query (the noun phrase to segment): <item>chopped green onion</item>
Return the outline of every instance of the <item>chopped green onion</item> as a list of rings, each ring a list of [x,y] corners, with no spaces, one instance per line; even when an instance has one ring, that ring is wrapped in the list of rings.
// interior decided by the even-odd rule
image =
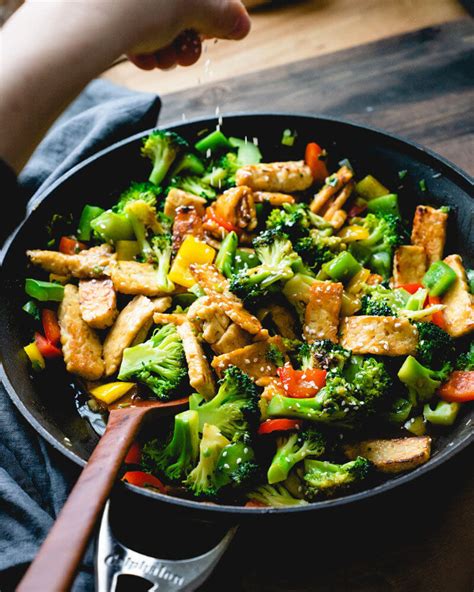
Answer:
[[[398,176],[400,180],[403,180],[406,176],[408,172],[405,168],[404,170],[402,170],[398,171]]]
[[[422,279],[422,283],[429,291],[430,296],[441,296],[446,293],[458,277],[453,269],[443,261],[434,261]]]
[[[354,171],[353,167],[349,159],[345,158],[338,162],[340,167],[346,166],[348,168],[353,171]]]
[[[419,186],[421,191],[425,192],[427,190],[426,183],[425,179],[421,179],[419,182]]]
[[[60,301],[63,299],[64,291],[64,286],[54,283],[37,280],[28,277],[25,281],[25,292],[30,296],[40,301]]]
[[[281,144],[284,145],[289,146],[293,146],[297,136],[297,132],[295,131],[292,132],[290,129],[285,129],[283,132],[281,140]]]

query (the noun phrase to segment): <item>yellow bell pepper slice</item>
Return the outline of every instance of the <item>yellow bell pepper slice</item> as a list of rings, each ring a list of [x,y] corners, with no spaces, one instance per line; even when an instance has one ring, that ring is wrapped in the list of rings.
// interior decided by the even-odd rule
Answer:
[[[364,198],[368,200],[386,195],[390,193],[389,189],[387,188],[374,177],[372,175],[368,175],[357,183],[355,187],[357,194]]]
[[[135,383],[129,382],[112,382],[93,388],[90,392],[95,398],[107,404],[111,404],[125,395],[131,388],[135,386]]]
[[[346,242],[350,242],[367,239],[369,236],[369,232],[367,228],[353,224],[355,225],[350,225],[343,228],[337,235]]]
[[[183,242],[174,260],[170,271],[168,277],[172,282],[188,288],[192,287],[196,283],[188,267],[192,264],[200,264],[213,263],[217,251],[205,243],[197,239],[193,235],[188,235]]]
[[[135,256],[140,253],[140,248],[137,241],[129,240],[117,240],[115,246],[117,256],[117,260],[125,261],[129,261],[134,260]]]
[[[23,348],[28,357],[32,365],[33,370],[38,371],[45,369],[45,360],[37,346],[35,342],[33,342]]]

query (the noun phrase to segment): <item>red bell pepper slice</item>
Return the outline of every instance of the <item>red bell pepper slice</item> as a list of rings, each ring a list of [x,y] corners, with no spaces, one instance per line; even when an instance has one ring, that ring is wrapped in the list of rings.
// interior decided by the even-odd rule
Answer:
[[[124,474],[122,480],[126,481],[131,484],[136,486],[143,487],[150,486],[157,489],[162,493],[166,494],[167,490],[166,486],[156,477],[148,473],[141,471],[129,471]]]
[[[286,396],[297,398],[308,398],[313,396],[326,384],[326,371],[318,369],[297,370],[293,369],[291,365],[288,363],[282,367],[278,368],[277,372],[282,383]]]
[[[313,178],[315,182],[324,182],[329,175],[329,173],[325,161],[321,158],[325,155],[323,149],[316,143],[312,142],[307,144],[305,152],[305,162],[311,170]]]
[[[138,442],[133,442],[124,460],[125,464],[136,464],[134,465],[140,464],[141,460],[141,448]]]
[[[60,238],[59,247],[59,251],[64,254],[71,255],[76,254],[82,250],[87,249],[87,245],[83,243],[69,237],[64,236]]]
[[[233,231],[237,233],[241,233],[241,229],[238,228],[231,223],[215,213],[212,207],[208,207],[206,211],[207,216],[210,218],[220,226],[229,232]]]
[[[414,283],[410,284],[403,284],[396,287],[399,288],[403,289],[413,295],[414,294],[420,289],[424,289],[422,285],[418,283]]]
[[[450,402],[457,402],[462,403],[474,400],[474,371],[453,371],[449,378],[438,390],[439,396],[444,400]]]
[[[351,207],[348,213],[348,219],[349,219],[360,216],[367,208],[367,204],[363,204],[365,205],[355,205]]]
[[[301,421],[297,420],[283,418],[281,419],[269,419],[260,424],[258,431],[258,434],[262,435],[271,433],[275,431],[282,431],[295,430],[299,429],[301,425]]]
[[[35,334],[35,342],[40,352],[44,358],[56,358],[62,356],[62,351],[57,347],[53,344],[46,338],[37,331]]]
[[[56,312],[52,310],[48,309],[43,309],[41,314],[42,318],[42,323],[45,335],[47,340],[53,345],[57,345],[60,340],[60,327],[58,321]]]
[[[442,309],[441,311],[434,312],[431,316],[431,322],[439,327],[444,330],[446,330],[446,324],[444,316]],[[428,295],[428,306],[436,305],[441,304],[441,298],[437,296],[432,296]]]

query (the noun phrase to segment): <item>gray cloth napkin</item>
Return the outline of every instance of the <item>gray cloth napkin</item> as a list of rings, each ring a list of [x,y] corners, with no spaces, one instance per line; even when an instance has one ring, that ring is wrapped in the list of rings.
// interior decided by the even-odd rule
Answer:
[[[14,407],[4,388],[0,385],[0,591],[5,592],[13,589],[27,566],[32,560],[51,527],[78,475],[78,468],[39,437]],[[54,125],[37,149],[19,177],[20,187],[33,199],[70,168],[84,159],[118,140],[155,126],[160,109],[160,101],[157,95],[133,92],[98,79],[90,84]],[[89,548],[73,588],[74,592],[93,591],[93,580],[92,549]]]

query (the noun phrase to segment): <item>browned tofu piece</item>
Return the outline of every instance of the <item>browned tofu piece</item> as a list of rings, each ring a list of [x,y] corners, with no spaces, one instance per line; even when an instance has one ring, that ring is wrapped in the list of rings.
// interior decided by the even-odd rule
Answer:
[[[174,219],[178,208],[184,206],[193,206],[201,216],[204,215],[206,199],[192,194],[177,188],[171,188],[166,198],[164,208],[164,214]]]
[[[93,329],[83,320],[81,313],[78,288],[71,284],[67,284],[64,289],[64,296],[59,306],[58,313],[58,319],[60,327],[60,338],[67,371],[77,375],[87,380],[95,381],[101,378],[104,372],[104,362],[102,358],[102,345],[99,338]]]
[[[285,203],[294,204],[295,200],[293,196],[283,193],[272,192],[258,191],[254,191],[253,195],[255,203],[264,203],[268,202],[271,206],[276,207],[282,206]]]
[[[452,337],[458,337],[469,333],[474,330],[474,297],[470,293],[467,282],[466,274],[463,266],[461,256],[454,254],[445,258],[444,262],[450,266],[455,272],[457,276],[456,281],[442,297],[442,302],[446,307],[443,312],[446,325],[446,330]]]
[[[306,307],[303,331],[306,340],[310,343],[316,340],[328,339],[336,343],[338,340],[338,335],[339,317],[342,303],[343,287],[342,283],[338,283],[327,281],[315,281],[311,287],[310,292],[310,299]]]
[[[251,336],[237,325],[235,323],[231,323],[228,327],[223,335],[217,341],[212,344],[213,351],[218,355],[230,352],[243,347],[251,343]]]
[[[247,165],[239,169],[236,174],[236,185],[240,186],[245,185],[254,190],[260,191],[286,193],[293,193],[297,191],[303,191],[309,188],[313,182],[311,170],[302,160],[300,161],[276,162]]]
[[[33,264],[41,266],[45,271],[59,275],[69,277],[71,276],[83,279],[92,278],[97,278],[110,274],[110,268],[115,262],[116,255],[112,253],[112,246],[105,244],[83,250],[76,254],[70,255],[64,254],[56,251],[40,250],[31,250],[27,251],[27,255]]]
[[[268,359],[268,354],[272,345],[276,347],[284,354],[285,350],[282,339],[278,336],[274,336],[265,341],[259,341],[225,354],[220,355],[215,357],[212,362],[212,366],[220,377],[225,369],[233,364],[238,367],[255,381],[263,377],[270,376],[275,376],[277,367],[272,361]]]
[[[131,345],[132,347],[145,341],[154,322],[154,318],[150,318],[144,323],[142,327],[138,332],[133,341]],[[152,302],[154,306],[154,315],[158,315],[161,314],[168,309],[171,305],[172,301],[171,297],[152,298]]]
[[[340,344],[345,348],[350,350],[355,354],[368,354],[392,356],[410,355],[415,353],[418,342],[418,333],[415,327],[405,318],[360,315],[347,317],[343,320]]]
[[[182,342],[188,367],[188,372],[190,385],[207,400],[214,396],[216,391],[214,378],[210,366],[197,337],[193,326],[191,322],[185,320],[183,323],[177,326],[177,330]]]
[[[296,320],[292,313],[285,307],[279,304],[271,303],[263,309],[259,309],[258,316],[261,321],[263,321],[269,316],[274,324],[279,335],[285,338],[292,339],[297,339],[298,337],[296,330]]]
[[[122,309],[112,327],[106,337],[103,350],[105,365],[105,375],[109,376],[115,373],[119,367],[121,363],[124,350],[132,345],[139,332],[149,321],[152,317],[155,309],[154,303],[147,296],[138,295]]]
[[[196,324],[201,327],[203,339],[209,344],[213,344],[219,340],[224,334],[231,321],[221,309],[218,303],[214,300],[212,296],[204,296],[197,299],[189,308],[187,312],[187,317]]]
[[[386,473],[398,473],[413,469],[427,462],[430,458],[431,446],[431,438],[427,436],[421,436],[419,437],[412,437],[392,439],[379,439],[369,440],[345,446],[343,451],[350,460],[354,459],[358,456],[364,457],[371,461],[377,470]]]
[[[446,237],[446,229],[448,218],[448,214],[432,207],[423,205],[419,205],[416,209],[414,217],[411,239],[412,244],[420,246],[424,248],[427,256],[427,269],[434,262],[442,259]]]
[[[235,227],[250,232],[257,226],[257,219],[254,199],[252,189],[244,185],[237,187],[233,187],[223,192],[213,203],[209,208],[216,217],[226,221]]]
[[[395,287],[400,286],[404,284],[421,283],[423,277],[427,270],[426,263],[427,258],[425,250],[423,246],[415,245],[404,245],[397,248],[394,255],[393,266],[393,283]]]
[[[116,302],[116,295],[112,281],[108,278],[98,279],[80,280],[79,285],[79,298],[82,318],[88,325],[96,329],[104,329],[112,325],[118,313]]]
[[[172,236],[172,241],[173,251],[177,252],[187,235],[191,235],[201,240],[204,238],[203,225],[203,219],[201,211],[201,207],[197,208],[194,206],[189,205],[187,206],[181,206],[176,209],[173,223]]]
[[[153,322],[158,325],[171,324],[179,325],[183,323],[186,319],[186,315],[181,313],[163,313],[157,312],[159,313],[154,313],[153,318]]]
[[[348,167],[344,165],[335,173],[328,178],[323,186],[314,197],[310,205],[310,208],[313,213],[320,215],[331,197],[340,191],[353,177],[353,171]]]
[[[157,270],[151,264],[132,261],[118,261],[111,269],[111,277],[115,290],[120,293],[131,295],[159,296],[164,295],[164,293],[158,282]]]
[[[253,315],[245,309],[240,299],[230,292],[227,279],[220,273],[214,265],[207,264],[199,265],[195,264],[190,266],[191,273],[207,295],[212,297],[214,301],[218,304],[220,308],[232,321],[250,334],[257,334],[262,328],[260,321]]]

